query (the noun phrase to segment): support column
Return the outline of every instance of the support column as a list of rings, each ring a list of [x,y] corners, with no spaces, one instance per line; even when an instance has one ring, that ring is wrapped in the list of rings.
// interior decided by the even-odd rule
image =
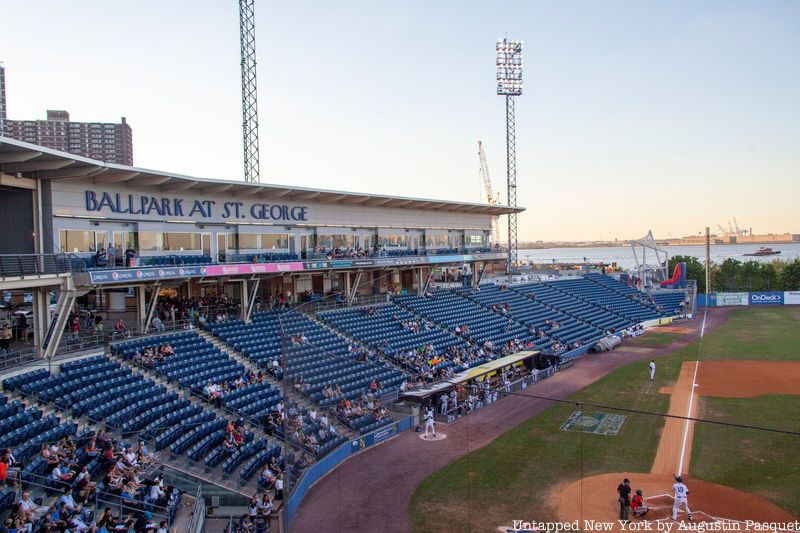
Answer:
[[[360,282],[363,273],[363,269],[359,269],[356,275],[355,282],[352,287],[352,289],[348,292],[347,297],[347,305],[351,306],[356,296]]]
[[[487,265],[487,263],[482,263],[481,262],[478,276],[476,276],[477,281],[474,285],[474,287],[478,287],[479,286],[485,272]]]
[[[344,275],[345,276],[344,283],[344,291],[345,295],[349,295],[351,293],[351,289],[352,285],[350,277],[350,272],[345,272]]]
[[[41,347],[49,325],[49,300],[47,291],[40,288],[34,290],[32,294],[33,329],[34,347]]]
[[[243,281],[243,303],[242,307],[244,315],[243,320],[248,323],[250,323],[253,309],[257,298],[260,284],[260,279],[256,278],[250,292],[247,292],[247,281]]]
[[[248,284],[247,280],[241,280],[241,296],[240,315],[240,319],[246,322],[249,314],[248,310],[249,304],[249,299]]]
[[[137,329],[143,332],[147,316],[145,285],[140,285],[136,287],[137,296],[136,299],[136,311]]]
[[[424,297],[424,295],[428,290],[432,276],[433,268],[429,268],[427,276],[425,278],[422,294]]]
[[[142,330],[146,334],[149,330],[151,321],[156,308],[159,296],[160,290],[160,283],[156,282],[153,286],[153,293],[149,302],[148,307],[145,323]]]

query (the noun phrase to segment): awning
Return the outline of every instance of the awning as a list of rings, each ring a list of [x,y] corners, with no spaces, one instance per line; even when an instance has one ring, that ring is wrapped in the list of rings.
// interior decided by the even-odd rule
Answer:
[[[401,393],[401,399],[406,398],[415,401],[419,401],[450,389],[457,384],[462,384],[474,379],[483,377],[499,370],[504,367],[515,365],[540,353],[539,351],[522,351],[514,354],[502,357],[498,359],[481,364],[461,372],[457,374],[445,381],[436,382],[429,386],[423,388]]]

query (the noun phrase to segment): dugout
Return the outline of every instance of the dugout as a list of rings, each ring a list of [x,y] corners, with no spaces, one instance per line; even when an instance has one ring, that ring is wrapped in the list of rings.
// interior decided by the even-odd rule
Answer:
[[[482,381],[489,379],[501,373],[503,369],[510,369],[516,367],[524,367],[525,373],[536,372],[533,359],[539,355],[539,351],[523,351],[499,358],[465,370],[455,375],[446,381],[439,381],[422,388],[400,393],[400,400],[414,404],[425,405],[428,401],[432,401],[442,393],[447,392],[459,385],[465,385],[473,380]]]

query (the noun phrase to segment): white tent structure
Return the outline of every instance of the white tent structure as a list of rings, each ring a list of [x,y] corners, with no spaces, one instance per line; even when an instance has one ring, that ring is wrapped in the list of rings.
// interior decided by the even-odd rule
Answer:
[[[639,239],[630,241],[635,261],[635,275],[642,280],[642,288],[649,287],[659,282],[669,278],[668,265],[669,256],[666,250],[658,246],[651,229],[647,235]],[[649,258],[648,251],[650,252]]]

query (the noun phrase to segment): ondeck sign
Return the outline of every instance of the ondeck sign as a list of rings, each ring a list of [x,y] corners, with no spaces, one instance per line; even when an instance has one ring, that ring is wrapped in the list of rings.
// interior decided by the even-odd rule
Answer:
[[[784,292],[751,292],[749,295],[749,305],[784,305]]]

